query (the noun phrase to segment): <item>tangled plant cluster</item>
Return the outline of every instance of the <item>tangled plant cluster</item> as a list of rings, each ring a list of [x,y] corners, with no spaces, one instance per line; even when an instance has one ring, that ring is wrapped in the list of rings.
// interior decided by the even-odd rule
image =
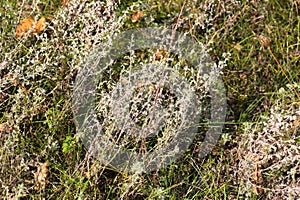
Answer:
[[[1,142],[0,157],[1,165],[0,170],[2,187],[1,192],[2,196],[11,197],[20,197],[25,196],[32,192],[34,183],[32,169],[28,166],[40,166],[33,163],[45,157],[55,160],[55,156],[60,157],[60,143],[66,131],[66,124],[72,117],[70,105],[72,83],[77,72],[87,56],[93,48],[105,41],[110,41],[114,35],[122,30],[125,21],[129,19],[133,10],[139,9],[142,4],[137,3],[127,9],[116,19],[115,10],[118,4],[109,0],[103,1],[72,0],[67,7],[59,9],[43,33],[23,37],[19,40],[12,41],[15,26],[11,26],[9,30],[2,27],[0,45],[5,51],[0,51],[0,99],[1,123],[5,122],[6,132],[0,134]],[[135,134],[130,126],[120,131],[114,124],[115,119],[110,114],[111,109],[117,116],[119,112],[112,103],[113,98],[107,94],[117,86],[117,82],[122,80],[120,75],[127,75],[134,71],[135,67],[153,62],[157,62],[171,66],[189,81],[190,86],[194,87],[199,102],[209,101],[209,97],[205,96],[206,92],[207,77],[199,77],[198,71],[176,55],[171,55],[163,61],[155,57],[162,57],[153,48],[148,50],[131,52],[113,63],[112,68],[108,68],[98,87],[98,119],[108,128],[106,132],[108,139],[123,147],[141,154],[145,151],[152,151],[161,147],[170,141],[175,134],[183,113],[183,108],[180,108],[180,104],[189,102],[180,102],[174,93],[169,87],[172,83],[162,80],[167,86],[157,90],[158,84],[150,82],[139,82],[134,89],[131,102],[129,116],[133,123],[143,128],[143,125],[150,125],[150,129],[145,128],[151,136],[151,126],[160,127],[160,122],[153,124],[149,123],[147,117],[152,111],[154,101],[166,111],[166,116],[157,116],[166,120],[166,126],[160,131],[158,136],[146,141],[139,135]],[[214,16],[214,12],[219,12],[218,17],[227,10],[223,9],[226,2],[209,0],[202,4],[203,14],[201,13],[181,18],[182,13],[176,14],[177,22],[170,21],[173,29],[179,28],[195,34],[200,29],[207,31],[205,37],[217,29],[218,20]],[[8,12],[3,15],[7,22],[14,21],[16,25],[19,19],[26,17],[19,11],[17,16]],[[220,71],[226,64],[229,54],[224,54],[224,61],[220,61],[218,66],[214,65],[212,71]],[[194,2],[190,1],[187,9],[195,9]],[[151,25],[156,25],[151,18],[147,21]],[[12,6],[9,3],[6,9],[10,10]],[[199,106],[199,110],[210,111]],[[236,3],[230,4],[232,10]],[[62,150],[68,153],[67,147]],[[56,188],[57,181],[52,183]],[[36,9],[38,5],[31,5]],[[159,93],[160,98],[155,97]]]
[[[35,38],[24,37],[17,43],[15,48],[1,56],[3,60],[1,68],[1,87],[2,91],[1,96],[1,108],[6,107],[6,117],[10,123],[14,123],[18,125],[23,122],[25,118],[31,118],[41,110],[41,105],[46,100],[48,101],[50,95],[64,89],[64,87],[69,87],[70,81],[73,75],[82,63],[92,47],[102,41],[108,33],[113,33],[119,30],[120,23],[113,23],[115,4],[110,1],[106,2],[100,1],[88,3],[83,1],[73,1],[67,8],[59,10],[54,19],[49,25],[44,33],[40,35],[35,35]],[[2,41],[2,46],[5,46],[6,41]],[[16,90],[12,90],[11,87],[16,87]],[[43,85],[46,83],[50,85]]]
[[[123,18],[121,16],[118,22],[114,21],[116,4],[111,1],[86,1],[74,0],[65,7],[57,11],[52,21],[47,24],[47,28],[40,34],[31,34],[14,41],[15,28],[7,31],[9,25],[4,25],[1,33],[0,47],[6,51],[0,51],[0,97],[1,125],[5,125],[5,129],[1,130],[0,169],[2,187],[0,196],[11,197],[17,195],[22,196],[28,194],[34,184],[29,166],[35,165],[34,162],[39,162],[39,157],[43,157],[49,153],[59,149],[57,138],[63,135],[68,118],[72,117],[70,104],[72,83],[76,74],[90,49],[104,40],[108,35],[112,35],[120,30]],[[4,17],[7,23],[18,19],[12,19],[13,12],[8,12]],[[40,148],[38,155],[27,153],[31,148]],[[25,181],[11,180],[12,177],[23,177]],[[25,138],[36,138],[31,134],[41,134],[36,136],[37,140],[30,141]],[[43,146],[35,145],[43,137]],[[39,126],[42,122],[48,131]],[[6,9],[11,10],[10,3]]]
[[[190,56],[190,60],[197,59],[203,61],[194,66],[184,60],[173,55],[168,56],[164,50],[152,52],[151,48],[149,49],[138,50],[142,52],[127,52],[129,55],[122,60],[117,61],[111,66],[100,66],[99,70],[103,72],[95,77],[101,80],[97,89],[97,96],[99,103],[97,106],[99,121],[98,125],[92,120],[93,112],[88,115],[89,123],[84,119],[80,123],[85,124],[83,130],[79,132],[88,142],[89,147],[96,139],[92,132],[93,127],[100,127],[99,131],[103,133],[101,139],[101,144],[91,145],[104,148],[106,144],[109,147],[103,151],[107,152],[113,152],[110,142],[103,143],[104,138],[124,148],[137,153],[137,158],[141,154],[145,155],[146,153],[162,149],[167,146],[174,149],[167,151],[162,151],[156,156],[163,160],[168,160],[168,154],[180,154],[194,138],[200,123],[199,115],[202,110],[204,110],[202,101],[207,97],[207,89],[206,85],[212,84],[208,74],[202,74],[211,69],[212,77],[218,75],[218,69],[216,65],[212,65],[208,60],[204,50],[194,49],[191,50],[199,51],[199,55],[185,55]],[[88,78],[93,71],[90,66],[99,65],[98,60],[102,61],[106,59],[104,55],[100,55],[99,59],[93,59],[100,52],[104,53],[106,50],[96,51],[95,55],[91,56],[91,62],[85,66],[87,73],[78,77],[86,77],[87,81],[80,78],[76,88],[80,92],[83,86],[85,95],[79,95],[78,99],[80,102],[93,91],[87,91],[89,87],[86,88],[82,85],[91,84]],[[121,49],[126,53],[127,48],[122,47],[120,43],[129,40],[129,46],[136,44],[132,40],[133,34],[125,35],[116,48]],[[167,44],[168,48],[170,37],[172,32],[168,30],[168,34],[158,34],[163,36],[160,40]],[[184,46],[184,35],[183,33],[174,46]],[[82,103],[76,104],[83,110],[89,110],[91,109],[83,109],[91,104],[84,101],[82,108]],[[184,47],[180,53],[184,54],[189,51],[188,47]],[[107,52],[108,56],[112,52],[116,52],[115,47]],[[154,31],[152,29],[152,34],[160,33],[163,29]],[[146,43],[153,43],[154,39],[150,37]],[[138,33],[147,36],[148,32],[143,33],[140,29]],[[122,160],[127,159],[133,159],[122,155]],[[133,40],[141,41],[141,37]],[[79,116],[87,114],[79,112]],[[111,160],[106,157],[103,160]],[[205,112],[209,113],[208,107]],[[164,164],[159,161],[158,165]],[[174,146],[168,144],[173,142]],[[158,158],[153,158],[153,160],[158,160]],[[101,156],[106,153],[100,153]],[[181,132],[181,136],[177,135]]]
[[[241,158],[238,168],[238,174],[240,182],[240,189],[247,197],[253,193],[260,196],[264,192],[267,199],[298,199],[300,196],[300,144],[300,134],[299,130],[300,122],[300,103],[291,91],[293,86],[289,85],[279,90],[279,98],[270,110],[268,116],[262,116],[259,122],[254,124],[246,124],[242,141],[240,143],[239,151]],[[299,91],[300,86],[295,84],[293,87]]]
[[[215,80],[214,77],[218,76],[221,70],[226,64],[229,54],[224,54],[224,61],[220,61],[219,65],[215,65],[205,66],[205,70],[201,71],[202,66],[194,66],[186,61],[180,54],[187,56],[193,55],[193,51],[189,52],[178,52],[179,55],[175,55],[168,52],[172,46],[169,37],[159,39],[166,42],[164,46],[153,47],[146,49],[130,49],[129,46],[135,46],[134,42],[126,47],[122,46],[125,41],[130,40],[142,40],[133,37],[132,35],[128,35],[121,40],[120,39],[118,46],[110,52],[111,47],[115,39],[108,38],[107,42],[100,45],[107,45],[102,47],[91,55],[92,63],[86,63],[85,67],[91,71],[79,76],[88,77],[95,72],[90,66],[96,65],[101,72],[97,78],[101,80],[97,88],[97,98],[99,103],[97,104],[98,122],[92,121],[94,113],[87,117],[89,122],[85,122],[83,131],[78,134],[85,142],[89,147],[94,146],[108,147],[104,152],[91,148],[90,150],[96,152],[102,156],[108,152],[112,153],[113,144],[135,153],[139,156],[155,151],[161,148],[171,142],[180,143],[176,137],[176,133],[184,129],[188,130],[190,128],[190,116],[198,115],[201,111],[205,110],[206,117],[210,114],[209,101],[208,89]],[[182,89],[183,82],[178,79],[176,83],[171,83],[168,76],[173,76],[171,71],[176,71],[183,79],[188,81],[187,90],[193,90],[197,96],[194,97]],[[98,66],[100,61],[105,60],[106,54],[114,53],[123,48],[125,55],[115,60],[109,60],[110,66]],[[197,58],[191,58],[200,60],[208,65],[211,64],[205,51],[205,46],[196,50],[201,52]],[[195,99],[199,113],[194,113],[189,110],[188,106],[193,105],[188,98]],[[93,130],[96,126],[100,127],[100,132],[104,134],[99,138],[92,134]],[[177,38],[176,40],[182,39],[182,43],[176,41],[176,47],[184,46],[186,33],[182,33],[181,38]],[[79,101],[85,101],[85,99],[91,91],[79,97]],[[109,162],[114,159],[109,156],[101,159]],[[78,86],[86,85],[85,80],[80,80]],[[102,140],[100,144],[92,145],[96,140]],[[175,145],[174,153],[178,152],[179,145]],[[147,37],[147,33],[140,30],[139,33]],[[197,125],[193,125],[194,129],[200,128],[199,121]],[[137,8],[137,4],[133,4],[129,9]],[[182,136],[182,143],[191,143],[191,141],[185,141]],[[123,154],[121,160],[129,160]],[[206,108],[203,107],[203,102],[207,103]],[[176,26],[174,26],[172,31],[176,32]],[[85,112],[78,115],[84,116]],[[190,135],[196,134],[191,131]],[[182,24],[176,23],[179,27]],[[112,157],[117,156],[113,153]],[[169,67],[170,71],[165,69]],[[108,142],[104,142],[105,138]]]

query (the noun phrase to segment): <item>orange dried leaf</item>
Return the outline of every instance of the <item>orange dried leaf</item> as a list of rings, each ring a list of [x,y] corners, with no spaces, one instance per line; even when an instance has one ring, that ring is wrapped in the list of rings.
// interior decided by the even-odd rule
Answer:
[[[132,15],[132,19],[131,19],[133,23],[138,21],[143,17],[144,13],[144,11],[137,11],[136,13]]]
[[[260,34],[259,39],[263,47],[267,47],[270,46],[270,38],[266,36],[261,35]]]
[[[160,49],[154,49],[154,52],[152,56],[153,61],[160,61],[167,58],[168,56],[168,52],[166,50],[162,49],[158,50]]]
[[[31,17],[29,17],[21,21],[18,25],[16,29],[16,39],[19,39],[24,36],[32,29],[33,29],[34,23],[35,22],[33,18]]]
[[[46,186],[47,182],[48,171],[48,167],[49,161],[47,160],[46,162],[38,166],[37,165],[37,170],[34,174],[35,182],[35,189],[38,190],[42,189],[44,190]]]
[[[50,22],[51,21],[53,20],[53,17],[46,17],[46,21]]]
[[[294,122],[293,120],[293,126],[296,127],[300,124],[300,118],[298,120],[297,118]]]
[[[21,21],[17,27],[16,32],[16,39],[19,39],[26,35],[27,33],[31,32],[31,35],[35,33],[39,34],[40,33],[45,30],[45,29],[47,25],[46,21],[51,21],[54,19],[51,17],[41,17],[37,22],[31,17],[29,17]]]
[[[89,179],[93,177],[96,173],[98,169],[96,165],[94,164],[93,164],[90,169],[89,171],[84,173],[87,179]]]
[[[62,4],[65,8],[66,7],[69,1],[70,0],[62,0]]]
[[[261,195],[263,192],[264,191],[262,187],[257,185],[253,185],[253,189],[252,187],[253,191],[253,193],[257,195]]]
[[[239,51],[243,48],[242,47],[240,44],[236,44],[235,46],[234,44],[234,48]]]
[[[260,166],[257,164],[256,165],[255,171],[253,175],[253,179],[258,183],[259,183],[263,182],[263,178],[261,172]]]
[[[0,133],[4,132],[6,127],[6,123],[1,123],[0,126]]]
[[[45,17],[41,17],[37,22],[35,28],[35,32],[37,33],[41,33],[44,29],[45,31],[46,25],[46,18]]]
[[[8,122],[3,122],[5,123],[1,123],[0,126],[0,137],[2,133],[7,133],[11,131],[12,130],[11,127],[10,127]],[[0,98],[1,100],[1,95]]]

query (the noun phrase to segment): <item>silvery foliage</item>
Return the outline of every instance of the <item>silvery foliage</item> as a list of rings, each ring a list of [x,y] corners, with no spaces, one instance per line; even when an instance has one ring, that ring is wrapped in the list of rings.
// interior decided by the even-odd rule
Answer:
[[[298,199],[300,196],[300,180],[299,176],[300,172],[300,134],[299,130],[300,114],[300,106],[298,97],[292,92],[294,87],[299,93],[300,89],[300,85],[294,84],[279,89],[277,99],[267,115],[262,115],[259,122],[253,124],[245,123],[244,133],[238,151],[241,157],[238,167],[238,174],[240,182],[240,190],[247,195],[254,191],[254,188],[260,188],[265,192],[268,199],[278,198],[285,199]]]

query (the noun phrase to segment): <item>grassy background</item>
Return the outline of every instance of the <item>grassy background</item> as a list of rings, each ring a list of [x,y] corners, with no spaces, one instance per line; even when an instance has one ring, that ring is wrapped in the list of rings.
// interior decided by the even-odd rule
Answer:
[[[27,38],[21,41],[15,39],[15,30],[19,21],[29,16],[54,16],[62,7],[61,1],[51,1],[47,0],[22,2],[13,0],[9,1],[2,0],[0,6],[0,18],[1,22],[0,33],[1,46],[0,63],[8,62],[7,67],[0,67],[0,124],[9,124],[0,134],[0,196],[4,199],[160,199],[246,199],[240,188],[241,183],[236,173],[239,157],[237,151],[243,130],[242,123],[247,122],[256,123],[260,115],[268,113],[270,108],[278,98],[280,88],[292,83],[300,83],[299,68],[300,46],[300,4],[296,1],[243,1],[238,4],[232,1],[225,2],[217,1],[189,1],[177,0],[161,1],[149,0],[145,2],[121,1],[116,10],[116,20],[130,7],[128,17],[120,28],[120,32],[132,28],[164,25],[173,28],[177,26],[177,31],[186,31],[197,41],[206,45],[214,62],[221,64],[224,60],[223,53],[230,53],[231,55],[223,70],[223,79],[227,90],[228,110],[227,118],[222,137],[212,153],[203,159],[197,158],[197,148],[200,142],[195,141],[191,147],[178,162],[154,172],[146,174],[131,174],[118,171],[101,165],[87,155],[82,143],[75,138],[75,129],[70,102],[72,86],[76,73],[67,64],[74,58],[66,54],[64,59],[59,60],[59,69],[49,66],[52,75],[33,78],[27,83],[14,77],[9,77],[16,59],[19,65],[26,62],[26,56],[33,44],[36,49],[40,48],[35,38]],[[49,162],[45,188],[36,188],[39,182],[34,175],[42,163]],[[268,199],[267,192],[257,193],[251,190],[250,199]],[[143,19],[133,23],[130,16],[139,10],[144,10]],[[34,102],[37,87],[45,90],[44,100]],[[295,96],[292,102],[299,102],[299,90],[290,90]],[[270,47],[261,42],[261,35],[270,40]],[[204,28],[196,24],[197,20],[203,21]],[[70,45],[66,40],[58,45]],[[19,97],[20,90],[25,97]],[[28,69],[24,69],[21,73],[26,73]],[[47,58],[40,57],[40,62]],[[206,13],[201,18],[201,13]]]

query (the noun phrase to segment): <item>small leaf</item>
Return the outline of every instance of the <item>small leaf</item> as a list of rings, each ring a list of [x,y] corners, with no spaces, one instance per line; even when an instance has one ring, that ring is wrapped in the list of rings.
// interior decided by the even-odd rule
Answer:
[[[29,17],[21,21],[17,27],[16,32],[16,39],[19,39],[23,37],[30,32],[32,36],[35,33],[39,34],[40,33],[45,30],[45,29],[47,25],[46,21],[51,21],[54,19],[51,17],[41,17],[37,22],[31,17]]]
[[[88,171],[84,173],[87,179],[89,179],[95,175],[98,169],[95,163],[94,163],[89,170],[90,171]]]
[[[21,21],[18,25],[16,29],[16,39],[19,39],[26,35],[32,28],[33,30],[34,22],[35,22],[33,18],[31,17],[29,17]]]
[[[257,185],[253,185],[253,193],[257,195],[261,195],[263,192],[263,188],[262,187]]]
[[[6,133],[12,130],[11,129],[10,127],[9,127],[7,122],[3,122],[5,123],[1,123],[0,126],[0,137],[2,133]]]
[[[1,123],[0,126],[0,133],[5,132],[6,127],[6,123]]]
[[[37,22],[35,28],[35,32],[37,33],[41,33],[44,29],[45,31],[46,25],[46,18],[45,17],[41,17]]]
[[[47,160],[46,162],[38,166],[37,165],[37,170],[34,174],[35,182],[35,189],[38,190],[43,189],[44,191],[47,183],[48,171],[48,167],[49,161]]]
[[[257,163],[256,166],[255,171],[253,175],[253,179],[258,183],[259,183],[263,182],[263,178],[261,173],[261,169],[259,165]]]
[[[234,44],[234,48],[239,51],[243,48],[242,47],[240,44],[236,44],[235,46]]]
[[[168,56],[168,52],[166,50],[162,49],[154,49],[154,52],[152,56],[153,61],[160,61],[167,58]]]
[[[70,0],[62,0],[62,4],[65,8],[66,7],[69,1]]]
[[[260,41],[262,46],[265,47],[269,47],[270,45],[270,38],[266,36],[260,35],[259,38]]]
[[[300,118],[298,120],[297,118],[294,122],[293,120],[293,126],[296,127],[300,124]]]
[[[132,15],[132,19],[131,19],[133,23],[134,23],[138,21],[143,17],[144,13],[144,11],[137,11],[136,13]]]

